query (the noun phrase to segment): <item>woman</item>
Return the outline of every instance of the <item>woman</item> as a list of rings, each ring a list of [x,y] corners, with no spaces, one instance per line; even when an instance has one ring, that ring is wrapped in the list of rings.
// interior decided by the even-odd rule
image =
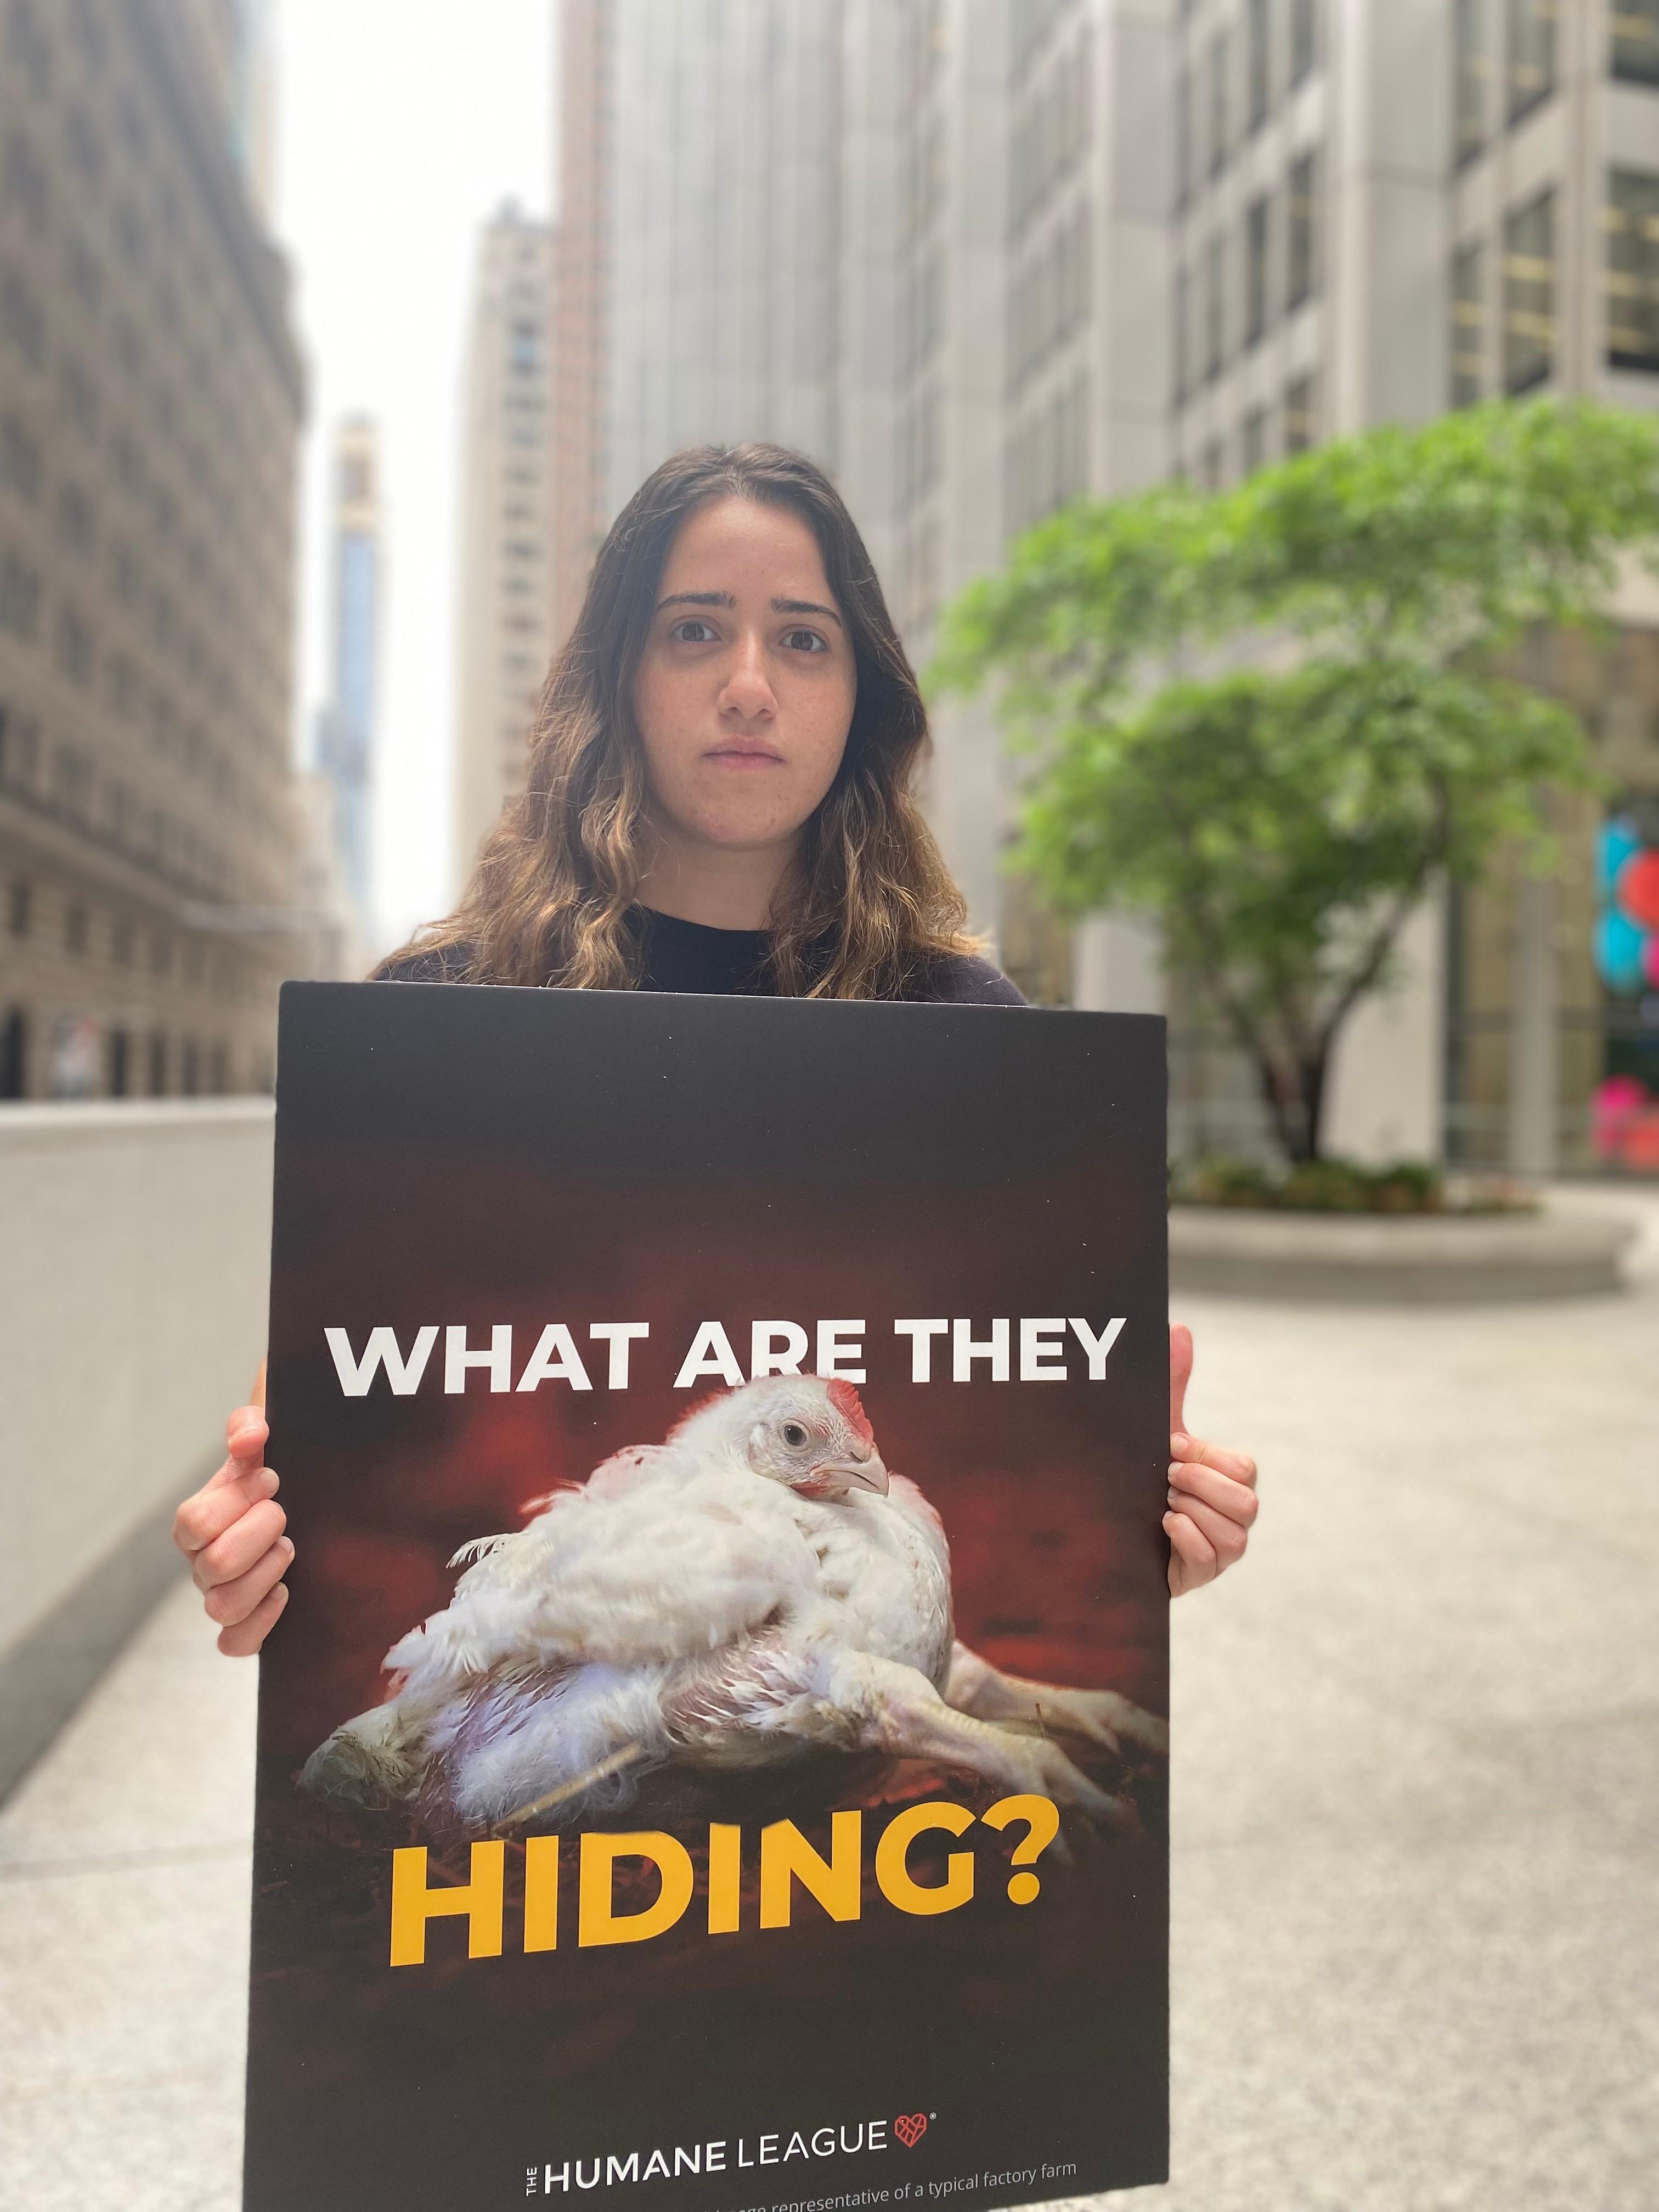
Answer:
[[[926,712],[861,540],[834,486],[810,461],[773,446],[754,445],[676,455],[641,486],[600,548],[579,622],[550,673],[532,744],[526,794],[503,814],[457,913],[381,966],[382,978],[1023,1005],[1020,994],[962,934],[965,910],[909,791],[927,738]],[[283,1609],[293,1547],[262,1452],[269,1433],[258,1402],[230,1416],[227,1462],[179,1510],[173,1528],[228,1656],[255,1653]],[[1193,1354],[1188,1331],[1171,1330],[1170,1591],[1176,1595],[1212,1579],[1242,1553],[1256,1506],[1253,1462],[1186,1435],[1182,1408]]]

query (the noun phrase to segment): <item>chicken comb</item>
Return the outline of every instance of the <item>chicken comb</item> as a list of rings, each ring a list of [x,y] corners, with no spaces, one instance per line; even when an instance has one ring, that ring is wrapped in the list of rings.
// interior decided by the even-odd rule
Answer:
[[[873,1446],[873,1430],[854,1385],[842,1377],[828,1380],[826,1389],[830,1401],[863,1441]]]

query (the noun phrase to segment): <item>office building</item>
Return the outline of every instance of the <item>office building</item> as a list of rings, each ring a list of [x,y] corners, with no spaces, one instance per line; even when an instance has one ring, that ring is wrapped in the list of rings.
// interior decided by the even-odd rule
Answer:
[[[465,372],[454,794],[454,866],[458,884],[469,876],[483,836],[524,783],[528,736],[550,652],[549,344],[553,232],[507,205],[484,228],[478,250]]]
[[[372,823],[381,607],[380,490],[378,434],[372,420],[352,416],[337,427],[331,461],[330,633],[331,696],[316,717],[314,768],[331,787],[334,835],[341,878],[361,935],[372,936]]]
[[[284,276],[233,151],[233,123],[177,0],[10,0],[0,25],[0,1094],[13,1097],[239,1091],[267,1086],[273,1069],[276,986],[293,960],[290,720],[296,449],[304,397]]]
[[[1129,494],[1176,472],[1214,489],[1317,441],[1508,392],[1583,392],[1644,410],[1659,404],[1659,0],[1006,0],[572,1],[566,12],[562,277],[574,314],[558,331],[559,465],[578,495],[556,516],[556,627],[568,624],[598,537],[638,476],[692,437],[785,436],[832,469],[861,525],[914,659],[926,661],[943,603],[1069,497]],[[1430,898],[1410,926],[1401,987],[1358,1012],[1338,1051],[1333,1118],[1336,1143],[1372,1155],[1439,1153],[1538,1170],[1659,1153],[1659,984],[1620,935],[1593,865],[1602,829],[1589,800],[1563,809],[1562,867],[1552,884],[1513,876],[1457,899]],[[979,922],[1025,988],[1048,999],[1170,1009],[1180,1142],[1246,1146],[1261,1134],[1251,1079],[1132,917],[1060,929],[1003,864],[1018,777],[984,710],[949,702],[938,715],[928,809]],[[1534,641],[1528,672],[1580,702],[1616,783],[1617,839],[1659,840],[1659,599],[1634,575],[1621,588],[1617,641],[1597,654],[1565,639]],[[789,131],[756,170],[718,124],[732,106]],[[797,269],[775,283],[779,233],[761,213],[768,179]]]

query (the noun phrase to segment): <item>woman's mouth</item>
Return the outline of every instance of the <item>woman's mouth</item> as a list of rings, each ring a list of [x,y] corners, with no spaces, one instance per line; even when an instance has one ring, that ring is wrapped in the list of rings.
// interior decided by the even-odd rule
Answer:
[[[731,741],[708,750],[702,757],[719,765],[740,770],[754,770],[782,764],[782,755],[775,748],[762,742]]]

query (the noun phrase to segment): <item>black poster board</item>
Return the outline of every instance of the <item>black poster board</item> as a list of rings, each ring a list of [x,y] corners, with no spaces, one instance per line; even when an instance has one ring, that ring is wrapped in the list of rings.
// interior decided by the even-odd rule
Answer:
[[[245,2206],[252,2212],[480,2212],[533,2200],[653,2212],[1030,2203],[1163,2179],[1167,2146],[1167,1382],[1164,1024],[1151,1018],[1026,1010],[377,984],[287,986],[280,1028],[268,1446],[297,1547],[289,1604],[261,1660]]]

